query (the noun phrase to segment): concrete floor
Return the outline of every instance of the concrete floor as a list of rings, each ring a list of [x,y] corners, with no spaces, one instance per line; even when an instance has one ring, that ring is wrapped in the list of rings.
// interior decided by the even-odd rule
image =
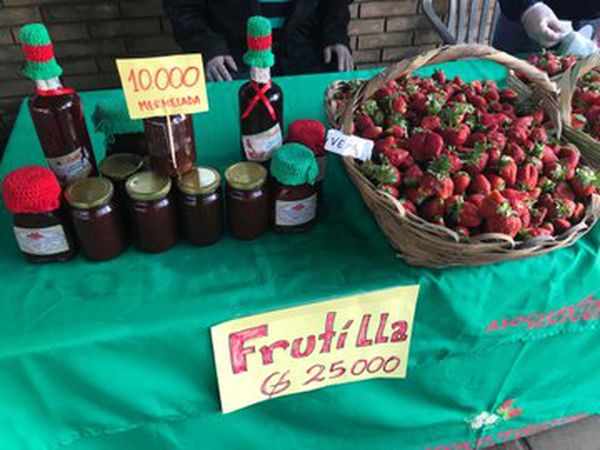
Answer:
[[[600,416],[593,416],[576,422],[552,429],[525,439],[493,447],[492,450],[600,450]]]

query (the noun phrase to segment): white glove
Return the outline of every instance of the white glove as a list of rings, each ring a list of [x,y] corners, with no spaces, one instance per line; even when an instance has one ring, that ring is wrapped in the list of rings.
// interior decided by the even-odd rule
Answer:
[[[337,56],[337,71],[349,71],[353,70],[353,60],[352,55],[348,47],[342,44],[336,44],[328,46],[324,49],[324,60],[326,64],[330,63],[332,59],[332,53],[335,53]]]
[[[552,47],[556,45],[564,39],[567,33],[552,9],[542,2],[538,2],[526,10],[521,17],[521,22],[526,32],[531,39],[545,48]]]
[[[230,70],[237,72],[238,69],[234,59],[229,55],[219,55],[221,56],[216,56],[209,60],[206,65],[206,77],[208,81],[228,81],[232,80]]]

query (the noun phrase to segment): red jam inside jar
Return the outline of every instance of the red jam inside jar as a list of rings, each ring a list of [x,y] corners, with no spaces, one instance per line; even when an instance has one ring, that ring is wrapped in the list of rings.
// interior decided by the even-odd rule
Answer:
[[[181,115],[170,116],[168,122],[166,117],[155,117],[144,120],[146,143],[151,169],[161,175],[168,176],[176,176],[184,173],[192,169],[196,160],[196,151],[192,115]]]
[[[257,239],[269,229],[269,196],[266,183],[267,177],[267,171],[261,164],[250,162],[241,162],[229,167],[224,174],[227,182],[226,192],[227,222],[229,231],[234,238],[245,240]]]
[[[126,188],[129,199],[129,213],[132,231],[139,249],[146,252],[155,253],[164,251],[175,245],[179,238],[175,206],[170,194],[172,184],[170,178],[150,171],[146,171],[135,174],[126,182]]]
[[[223,212],[221,188],[221,177],[217,171],[208,167],[197,167],[181,176],[177,181],[178,189],[178,202],[181,226],[186,239],[195,245],[204,246],[213,244],[221,238],[223,233]]]
[[[114,188],[110,180],[105,178],[94,177],[82,180],[71,185],[66,191],[65,196],[71,208],[71,217],[77,238],[84,256],[93,261],[103,261],[113,259],[126,249],[126,240],[121,217],[113,201]]]

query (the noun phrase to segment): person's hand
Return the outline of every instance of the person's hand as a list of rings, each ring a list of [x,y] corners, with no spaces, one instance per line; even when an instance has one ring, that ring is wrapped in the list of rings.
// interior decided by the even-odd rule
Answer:
[[[526,10],[521,17],[521,22],[526,32],[530,38],[545,48],[553,47],[563,40],[567,34],[559,20],[551,8],[542,2],[538,2]]]
[[[229,55],[219,55],[221,56],[216,56],[209,60],[206,66],[206,77],[208,81],[228,81],[233,80],[229,70],[231,70],[237,73],[238,69],[234,59]]]
[[[349,71],[353,70],[353,60],[352,55],[349,49],[346,45],[340,44],[336,44],[328,46],[324,49],[324,59],[326,64],[329,64],[332,60],[332,56],[334,52],[337,57],[337,71]]]

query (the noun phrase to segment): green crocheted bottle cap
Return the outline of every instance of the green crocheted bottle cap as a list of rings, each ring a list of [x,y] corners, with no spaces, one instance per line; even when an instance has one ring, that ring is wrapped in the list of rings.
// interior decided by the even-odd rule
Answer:
[[[20,39],[22,44],[22,48],[26,58],[26,65],[24,71],[25,76],[33,80],[48,80],[62,76],[62,69],[58,64],[55,58],[52,42],[45,26],[40,23],[32,23],[22,27],[20,31]]]
[[[114,135],[134,133],[144,133],[143,120],[132,120],[129,116],[125,101],[121,96],[113,99],[102,100],[98,102],[92,116],[92,120],[96,131],[104,134],[108,142],[114,142]]]
[[[272,157],[270,168],[272,176],[283,185],[294,186],[305,184],[314,184],[319,173],[319,170],[314,153],[309,149],[303,145],[295,143],[289,143],[284,145],[275,151]]]
[[[244,62],[251,67],[264,68],[269,68],[274,65],[275,59],[271,49],[272,45],[272,28],[270,23],[265,17],[259,16],[253,16],[248,19],[247,26],[247,38],[248,50],[244,55]]]

